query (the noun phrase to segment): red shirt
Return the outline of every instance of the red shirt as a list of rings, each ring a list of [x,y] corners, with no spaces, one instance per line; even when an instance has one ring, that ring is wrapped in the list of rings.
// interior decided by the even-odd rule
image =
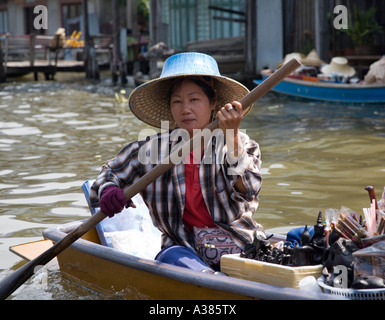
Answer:
[[[200,182],[199,177],[199,172],[200,160],[193,157],[193,152],[191,152],[189,156],[191,161],[186,161],[185,166],[185,183],[186,187],[185,200],[185,206],[183,216],[183,220],[188,229],[191,231],[193,230],[193,226],[200,227],[216,227],[209,213],[205,204],[201,190]],[[202,152],[201,158],[203,155],[203,150]]]

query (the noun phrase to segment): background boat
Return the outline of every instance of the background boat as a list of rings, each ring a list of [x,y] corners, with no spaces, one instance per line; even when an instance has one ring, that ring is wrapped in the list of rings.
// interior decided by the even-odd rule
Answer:
[[[328,101],[354,103],[381,103],[385,102],[385,84],[372,84],[370,85],[356,84],[334,83],[318,81],[310,81],[310,76],[308,80],[303,80],[291,78],[287,78],[274,87],[272,91],[282,94],[306,99]],[[263,79],[254,81],[258,86],[267,76],[263,75]]]

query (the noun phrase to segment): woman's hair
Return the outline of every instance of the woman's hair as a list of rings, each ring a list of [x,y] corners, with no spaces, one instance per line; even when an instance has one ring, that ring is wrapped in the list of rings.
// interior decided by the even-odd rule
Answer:
[[[210,104],[216,104],[217,98],[217,93],[215,89],[214,82],[216,80],[209,76],[203,76],[205,77],[199,76],[201,77],[193,77],[179,78],[173,81],[168,97],[169,97],[169,103],[173,93],[179,88],[184,80],[189,80],[193,82],[200,87],[201,87],[206,96],[208,97]]]

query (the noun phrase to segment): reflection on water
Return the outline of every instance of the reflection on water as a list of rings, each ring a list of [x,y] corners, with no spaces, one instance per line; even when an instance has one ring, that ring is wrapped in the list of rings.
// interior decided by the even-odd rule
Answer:
[[[141,130],[151,128],[143,124],[132,115],[127,105],[115,103],[114,88],[105,83],[91,84],[80,81],[75,83],[65,82],[34,82],[1,85],[0,94],[0,271],[0,277],[4,276],[10,268],[16,268],[21,259],[7,251],[10,245],[41,239],[41,231],[47,227],[89,217],[89,212],[80,187],[84,181],[95,177],[102,163],[113,156],[129,141],[137,139]],[[362,212],[362,208],[369,205],[368,195],[364,189],[365,185],[373,185],[379,196],[385,184],[385,108],[380,105],[343,105],[295,100],[270,94],[258,101],[242,124],[251,137],[261,144],[264,181],[256,220],[268,228],[313,224],[319,211],[330,207],[339,208],[343,205]],[[44,296],[27,286],[17,292],[15,298],[70,299],[81,297],[88,299],[101,298],[98,294],[84,290],[52,273],[53,289]],[[62,294],[52,294],[58,288],[62,288]]]

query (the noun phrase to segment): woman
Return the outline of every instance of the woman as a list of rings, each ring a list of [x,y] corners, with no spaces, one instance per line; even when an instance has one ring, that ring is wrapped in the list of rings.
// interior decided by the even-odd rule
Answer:
[[[242,84],[220,75],[216,61],[208,55],[197,53],[181,53],[173,56],[166,60],[160,78],[148,82],[135,89],[129,97],[129,104],[132,111],[140,120],[159,128],[166,123],[171,130],[158,134],[141,141],[132,142],[122,149],[118,156],[104,165],[91,190],[91,202],[93,206],[100,206],[101,210],[110,217],[119,212],[127,205],[122,190],[125,186],[130,185],[149,171],[183,140],[191,138],[197,131],[203,130],[216,116],[219,120],[219,131],[208,141],[199,146],[184,159],[145,188],[140,194],[148,207],[154,224],[162,233],[162,251],[157,255],[157,260],[198,270],[211,270],[208,265],[217,269],[218,259],[210,259],[210,255],[224,254],[213,247],[210,252],[201,246],[200,257],[206,259],[204,264],[198,257],[196,252],[198,233],[205,230],[218,235],[217,240],[222,241],[218,232],[226,236],[226,242],[230,243],[228,252],[238,252],[257,235],[261,237],[265,237],[263,229],[252,217],[258,206],[258,195],[261,185],[260,164],[260,152],[258,144],[239,131],[239,126],[244,114],[242,106],[238,101],[249,92]]]

